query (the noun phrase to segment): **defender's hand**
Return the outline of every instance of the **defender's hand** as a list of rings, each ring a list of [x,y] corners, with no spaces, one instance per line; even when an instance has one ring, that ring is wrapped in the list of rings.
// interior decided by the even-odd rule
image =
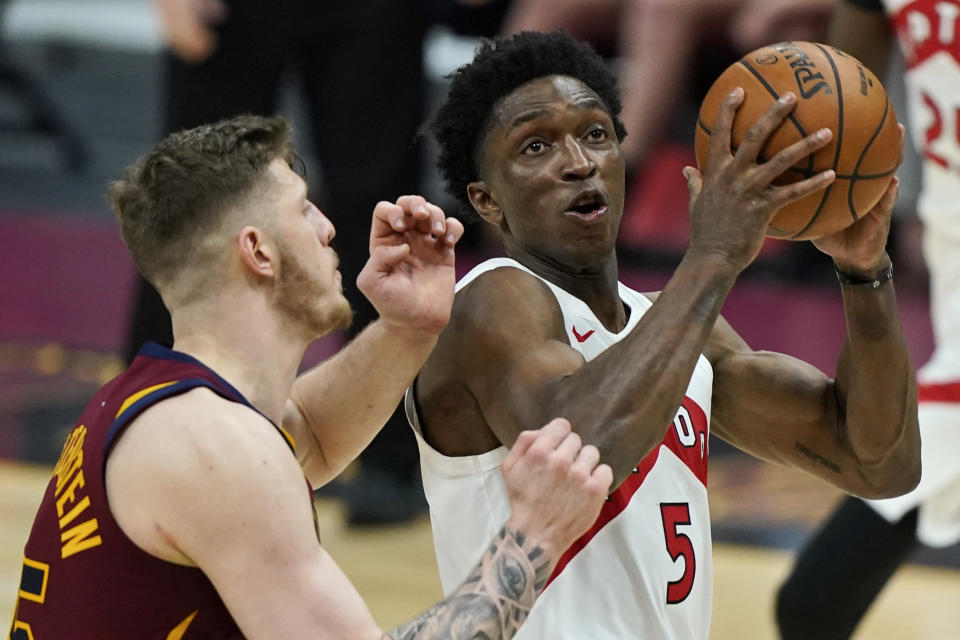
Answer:
[[[599,451],[592,445],[582,446],[580,436],[572,431],[568,420],[557,418],[537,431],[525,431],[520,434],[501,467],[512,510],[508,523],[553,553],[561,553],[591,526],[598,516],[613,479],[612,469],[607,464],[599,464]]]
[[[463,227],[459,221],[444,217],[443,211],[420,196],[401,196],[395,203],[379,202],[374,209],[370,240],[370,258],[357,279],[358,288],[371,302],[383,320],[395,330],[413,336],[435,336],[447,325],[454,296],[455,276],[455,245],[462,235]]]
[[[724,100],[712,129],[706,175],[689,166],[684,171],[690,194],[690,214],[691,236],[688,255],[719,258],[739,272],[754,260],[763,244],[767,227],[777,211],[787,204],[826,187],[836,178],[832,170],[825,171],[802,181],[776,187],[772,182],[787,169],[826,145],[833,135],[828,129],[823,129],[785,148],[766,161],[760,161],[760,153],[772,132],[785,120],[796,104],[796,97],[791,93],[784,94],[750,127],[735,154],[731,150],[731,131],[735,115],[744,98],[744,91],[738,87]]]

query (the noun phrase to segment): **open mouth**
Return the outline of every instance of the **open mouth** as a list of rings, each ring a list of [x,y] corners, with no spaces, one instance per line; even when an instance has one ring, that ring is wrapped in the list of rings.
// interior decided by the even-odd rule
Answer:
[[[603,194],[597,191],[588,191],[577,196],[567,207],[565,213],[580,220],[587,222],[600,218],[607,212],[607,204]]]

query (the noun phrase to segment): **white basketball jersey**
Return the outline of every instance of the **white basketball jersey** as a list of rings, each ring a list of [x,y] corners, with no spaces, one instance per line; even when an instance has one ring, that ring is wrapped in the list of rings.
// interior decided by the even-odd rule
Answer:
[[[906,64],[905,84],[907,95],[911,137],[922,156],[922,173],[923,185],[918,205],[919,213],[924,222],[940,231],[960,236],[960,0],[884,0],[884,5],[897,33]]]
[[[713,583],[710,526],[706,487],[709,425],[713,372],[709,363],[701,354],[681,406],[671,424],[665,425],[663,441],[638,463],[633,473],[611,494],[594,526],[563,555],[517,638],[531,640],[554,639],[593,640],[639,638],[654,640],[691,640],[708,638]],[[412,391],[408,389],[406,407],[419,444],[424,488],[430,509],[437,558],[444,593],[448,595],[461,584],[480,559],[490,541],[508,519],[510,507],[499,465],[509,452],[505,446],[476,456],[448,457],[436,452],[422,437]],[[630,310],[629,322],[619,334],[607,331],[584,302],[541,278],[553,292],[561,309],[570,344],[588,361],[630,333],[652,303],[644,296],[619,283],[620,297]],[[511,259],[497,258],[478,265],[458,283],[458,290],[485,272],[498,268],[516,268],[537,276]]]

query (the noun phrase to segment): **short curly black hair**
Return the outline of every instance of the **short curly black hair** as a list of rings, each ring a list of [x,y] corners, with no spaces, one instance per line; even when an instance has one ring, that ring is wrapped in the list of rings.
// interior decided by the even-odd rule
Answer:
[[[490,126],[493,108],[500,99],[528,81],[551,75],[567,75],[581,80],[601,98],[612,118],[618,140],[622,141],[627,132],[619,118],[621,103],[616,79],[603,60],[591,46],[562,31],[547,34],[527,31],[515,35],[486,40],[478,47],[473,60],[448,76],[451,82],[448,94],[430,125],[431,130],[439,145],[438,167],[446,185],[446,190],[462,207],[459,217],[466,220],[477,220],[467,195],[467,185],[478,178],[479,148]]]

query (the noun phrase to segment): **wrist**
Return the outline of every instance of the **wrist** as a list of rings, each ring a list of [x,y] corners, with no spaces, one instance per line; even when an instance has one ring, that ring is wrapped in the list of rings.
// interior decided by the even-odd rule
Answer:
[[[745,267],[741,265],[735,260],[721,253],[716,253],[693,251],[687,251],[676,271],[688,271],[697,278],[716,279],[729,282],[731,287]]]
[[[881,269],[868,272],[843,270],[839,265],[835,265],[836,274],[841,285],[856,287],[867,289],[876,289],[892,279],[893,275],[893,266],[891,261],[887,266]]]
[[[517,539],[519,545],[526,550],[539,549],[551,563],[556,560],[562,551],[559,544],[544,528],[542,524],[532,524],[512,515],[504,525],[504,530],[513,537]]]
[[[403,349],[411,351],[432,350],[435,346],[441,332],[426,328],[417,327],[405,322],[393,322],[381,316],[376,322],[370,324],[370,328],[374,330],[385,339],[396,344]]]

